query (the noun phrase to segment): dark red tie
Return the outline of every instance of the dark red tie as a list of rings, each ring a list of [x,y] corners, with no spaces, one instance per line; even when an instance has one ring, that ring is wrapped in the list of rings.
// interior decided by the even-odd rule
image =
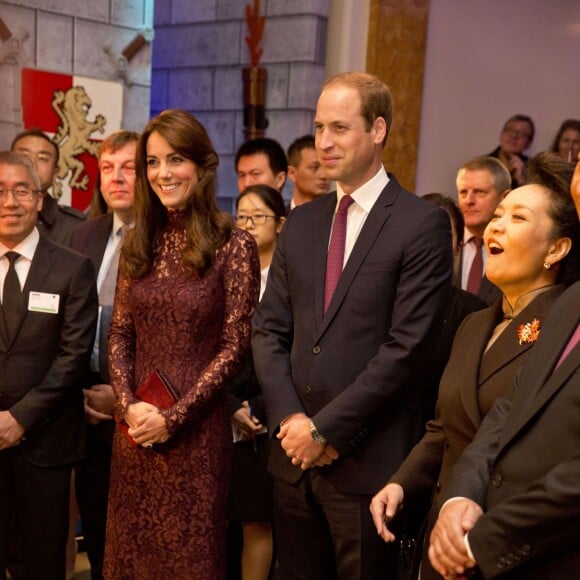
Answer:
[[[578,324],[575,331],[568,342],[559,359],[555,368],[556,370],[560,366],[573,349],[580,341],[580,324]]]
[[[469,242],[474,244],[476,249],[475,254],[469,273],[467,283],[467,291],[477,295],[481,284],[483,273],[483,255],[482,251],[483,239],[479,237],[473,237]]]
[[[347,217],[348,207],[355,201],[348,195],[344,195],[340,202],[338,210],[336,214],[327,256],[325,285],[324,312],[326,312],[341,275],[343,269],[346,235]]]

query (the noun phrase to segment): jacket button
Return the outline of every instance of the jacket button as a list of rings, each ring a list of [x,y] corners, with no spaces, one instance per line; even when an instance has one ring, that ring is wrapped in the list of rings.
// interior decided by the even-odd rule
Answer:
[[[439,480],[435,485],[435,488],[436,492],[440,492],[441,488],[441,484]]]
[[[502,484],[502,478],[501,474],[497,473],[493,476],[493,477],[491,481],[492,485],[497,488],[499,488]]]
[[[305,393],[306,395],[310,395],[311,393],[311,387],[308,385],[306,385],[305,389]]]
[[[318,354],[322,351],[321,350],[320,346],[317,345],[312,348],[313,355],[314,354]]]

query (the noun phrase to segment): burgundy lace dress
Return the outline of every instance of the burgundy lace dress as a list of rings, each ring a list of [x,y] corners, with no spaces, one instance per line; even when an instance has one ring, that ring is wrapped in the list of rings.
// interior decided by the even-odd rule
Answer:
[[[219,579],[225,577],[225,511],[232,450],[231,428],[227,409],[224,381],[235,373],[250,344],[251,318],[259,294],[259,264],[254,240],[248,233],[236,229],[229,243],[218,251],[215,266],[200,279],[184,268],[180,253],[185,244],[184,215],[178,212],[169,212],[169,221],[150,274],[134,281],[120,272],[112,321],[109,350],[112,382],[118,401],[118,414],[136,400],[132,391],[155,368],[162,369],[181,397],[173,407],[163,412],[172,435],[168,442],[149,449],[130,445],[117,428],[114,440],[108,515],[104,575],[108,580]]]

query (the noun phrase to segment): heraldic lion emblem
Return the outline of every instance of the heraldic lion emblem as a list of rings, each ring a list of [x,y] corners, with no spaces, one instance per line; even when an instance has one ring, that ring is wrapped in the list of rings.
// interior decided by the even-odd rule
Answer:
[[[53,139],[60,151],[58,179],[63,180],[71,173],[69,184],[71,188],[88,190],[89,177],[86,173],[83,175],[85,168],[83,162],[76,158],[85,151],[96,157],[98,153],[99,143],[90,141],[91,135],[97,131],[104,134],[107,119],[101,114],[96,115],[92,122],[87,119],[89,111],[92,105],[92,101],[82,86],[76,86],[65,91],[55,91],[53,95],[52,107],[62,121]],[[62,184],[54,184],[59,186],[59,191],[55,191],[55,197],[60,198],[62,191]]]

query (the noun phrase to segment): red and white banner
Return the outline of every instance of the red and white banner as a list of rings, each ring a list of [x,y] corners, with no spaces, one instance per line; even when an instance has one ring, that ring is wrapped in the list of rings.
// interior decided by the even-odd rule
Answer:
[[[58,146],[60,152],[59,173],[53,188],[53,194],[61,204],[84,210],[89,206],[97,175],[97,154],[100,141],[112,132],[121,128],[123,105],[123,87],[121,83],[54,73],[31,69],[22,69],[22,102],[24,129],[37,127],[49,135]]]

